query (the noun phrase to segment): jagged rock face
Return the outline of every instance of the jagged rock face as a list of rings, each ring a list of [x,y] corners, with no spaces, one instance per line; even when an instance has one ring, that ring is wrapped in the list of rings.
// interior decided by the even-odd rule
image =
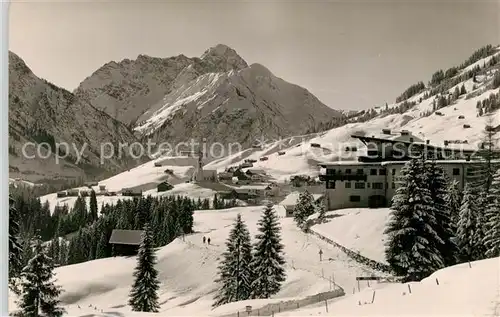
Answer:
[[[191,80],[200,75],[210,72],[228,71],[232,69],[238,70],[247,67],[246,62],[232,49],[224,45],[218,45],[204,52],[201,58],[188,58],[183,55],[167,58],[156,58],[140,54],[136,60],[125,59],[119,63],[111,62],[103,66],[83,81],[75,91],[76,96],[87,101],[127,125],[131,125],[147,110],[174,89],[180,87],[173,87],[174,82],[178,84]],[[191,64],[192,68],[186,69]]]
[[[77,95],[83,97],[97,107],[127,124],[133,123],[137,136],[141,138],[151,138],[156,142],[168,142],[175,143],[193,138],[204,138],[208,141],[221,143],[238,142],[243,146],[249,146],[257,137],[275,138],[307,133],[318,125],[342,114],[326,106],[305,89],[287,82],[275,76],[264,66],[257,64],[249,65],[232,48],[219,44],[205,51],[200,58],[188,58],[184,55],[163,59],[140,56],[134,61],[126,60],[119,63],[108,63],[83,82],[76,91]],[[121,91],[116,94],[115,86],[119,86]]]
[[[172,145],[192,139],[196,141],[206,140],[207,144],[220,143],[228,147],[230,143],[239,143],[242,148],[250,146],[258,139],[264,138],[268,140],[287,136],[304,134],[322,122],[326,122],[341,114],[323,104],[307,90],[276,77],[266,68],[258,63],[237,71],[204,74],[181,85],[173,85],[180,87],[169,94],[160,102],[152,107],[138,119],[136,130],[139,135],[159,143],[168,142]]]
[[[105,160],[103,165],[100,164],[100,154],[101,144],[107,142],[114,144],[118,142],[131,144],[137,140],[126,126],[101,111],[96,109],[86,101],[78,99],[75,95],[44,80],[37,77],[16,54],[9,52],[9,155],[10,173],[12,177],[21,177],[25,179],[34,181],[46,178],[69,177],[74,177],[109,171],[118,171],[133,163],[124,156],[120,159],[116,157],[110,160]],[[65,142],[75,147],[79,150],[85,149],[81,165],[76,165],[76,152],[73,147],[69,152],[71,156],[57,164],[53,155],[45,160],[37,155],[35,159],[30,159],[23,155],[22,151],[23,145],[27,142],[34,142],[39,143],[48,142],[50,148],[56,142]],[[25,152],[31,156],[33,152],[33,147],[27,147]],[[42,154],[47,154],[46,150],[42,148]],[[55,153],[55,147],[50,150]]]

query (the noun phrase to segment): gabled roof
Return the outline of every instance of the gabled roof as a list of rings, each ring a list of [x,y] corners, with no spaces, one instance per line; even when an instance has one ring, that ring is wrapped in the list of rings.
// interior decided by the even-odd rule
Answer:
[[[297,191],[295,192],[293,192],[288,195],[287,195],[285,199],[279,203],[279,205],[286,206],[294,206],[297,204],[301,193]],[[324,196],[323,194],[312,194],[314,201],[316,201]]]
[[[109,242],[111,244],[135,245],[140,245],[141,241],[141,236],[143,232],[143,230],[130,230],[114,229],[112,232]]]

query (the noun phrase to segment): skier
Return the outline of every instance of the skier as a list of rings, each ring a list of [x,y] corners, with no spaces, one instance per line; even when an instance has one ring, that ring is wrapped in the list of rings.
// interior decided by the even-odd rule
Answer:
[[[211,239],[209,238],[207,239],[208,245],[210,245]]]
[[[206,237],[204,235],[203,239],[203,243],[204,245],[206,241]]]

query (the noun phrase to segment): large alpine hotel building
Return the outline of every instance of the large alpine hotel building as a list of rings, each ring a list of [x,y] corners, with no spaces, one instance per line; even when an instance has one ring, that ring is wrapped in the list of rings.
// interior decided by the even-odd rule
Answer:
[[[413,157],[424,155],[429,160],[434,160],[444,171],[449,178],[458,181],[459,186],[462,190],[470,170],[471,164],[477,163],[470,159],[475,150],[452,146],[446,141],[444,146],[431,145],[429,141],[425,141],[413,135],[408,131],[404,130],[396,133],[384,128],[380,137],[355,135],[351,136],[365,144],[366,155],[358,155],[357,161],[340,161],[320,164],[320,180],[325,182],[326,186],[325,196],[329,210],[345,208],[387,207],[390,203],[398,185],[397,179],[404,164]]]

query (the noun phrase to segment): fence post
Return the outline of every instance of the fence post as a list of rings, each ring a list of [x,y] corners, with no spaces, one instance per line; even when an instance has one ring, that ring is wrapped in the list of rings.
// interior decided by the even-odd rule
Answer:
[[[325,300],[325,305],[326,311],[328,314],[328,304],[327,300]]]
[[[436,284],[439,285],[439,282],[437,277],[436,280]]]
[[[376,291],[374,291],[373,294],[371,303],[373,304],[374,302]]]
[[[411,287],[409,283],[408,286],[409,292],[411,295]]]

